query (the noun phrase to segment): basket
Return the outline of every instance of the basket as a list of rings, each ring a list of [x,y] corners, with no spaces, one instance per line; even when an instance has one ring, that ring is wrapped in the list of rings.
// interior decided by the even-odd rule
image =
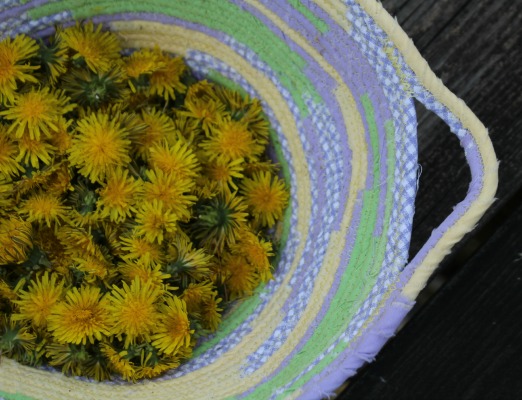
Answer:
[[[457,99],[434,75],[406,35],[376,0],[242,0],[2,0],[0,7],[0,36],[5,37],[23,33],[39,38],[50,34],[56,24],[69,25],[80,19],[92,19],[117,32],[127,48],[154,47],[180,54],[198,75],[241,90],[261,99],[273,129],[275,152],[291,191],[291,201],[281,228],[282,247],[274,279],[257,291],[254,296],[236,304],[224,319],[220,331],[197,346],[194,358],[161,378],[134,384],[116,381],[102,383],[67,377],[54,370],[30,368],[4,358],[0,365],[0,395],[7,399],[292,399],[318,399],[329,395],[364,363],[371,361],[411,308],[420,289],[454,243],[471,230],[493,200],[497,184],[497,162],[486,130],[461,100]],[[417,146],[414,98],[438,115],[460,140],[473,176],[467,196],[434,232],[420,251],[408,263],[408,253],[417,184]]]

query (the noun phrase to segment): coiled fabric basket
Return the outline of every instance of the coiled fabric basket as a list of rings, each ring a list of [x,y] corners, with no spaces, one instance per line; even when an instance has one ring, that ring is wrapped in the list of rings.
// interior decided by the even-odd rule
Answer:
[[[56,24],[71,25],[75,20],[92,19],[119,33],[126,48],[155,47],[182,55],[199,76],[238,88],[262,100],[276,137],[276,153],[292,192],[282,231],[282,251],[274,279],[228,313],[219,332],[197,347],[194,359],[159,379],[132,384],[121,382],[99,383],[64,376],[55,370],[30,368],[4,358],[0,365],[0,395],[7,399],[270,399],[283,398],[318,399],[328,395],[365,362],[373,358],[407,313],[432,271],[455,242],[471,229],[490,204],[496,189],[497,163],[486,129],[464,105],[437,80],[406,35],[375,0],[145,0],[0,0],[0,37],[25,33],[37,38],[51,34]],[[416,117],[413,102],[414,97],[443,119],[460,139],[473,175],[468,195],[435,231],[420,252],[407,263],[417,181]]]

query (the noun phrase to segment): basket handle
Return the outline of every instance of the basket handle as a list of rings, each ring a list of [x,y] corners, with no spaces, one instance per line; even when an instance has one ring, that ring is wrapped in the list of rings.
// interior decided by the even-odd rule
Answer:
[[[496,158],[491,140],[485,127],[464,103],[452,93],[436,78],[431,70],[427,69],[424,76],[416,78],[423,82],[414,91],[414,97],[443,120],[450,128],[451,132],[457,136],[464,151],[466,159],[471,171],[471,180],[466,197],[462,200],[437,228],[433,230],[430,237],[402,272],[401,280],[404,285],[402,294],[413,301],[420,291],[426,284],[432,273],[445,256],[450,253],[452,247],[467,233],[473,229],[478,221],[493,202],[498,183],[498,162]]]
[[[356,0],[385,32],[411,70],[412,78],[410,84],[412,95],[428,109],[432,111],[448,124],[452,132],[458,136],[471,171],[471,180],[469,189],[465,199],[456,206],[453,211],[432,233],[428,240],[401,273],[397,288],[408,299],[413,301],[426,284],[429,277],[440,262],[450,251],[453,245],[461,239],[467,232],[471,231],[493,201],[498,184],[498,162],[487,130],[463,101],[459,99],[437,78],[415,46],[413,42],[386,11],[380,3],[374,0]]]

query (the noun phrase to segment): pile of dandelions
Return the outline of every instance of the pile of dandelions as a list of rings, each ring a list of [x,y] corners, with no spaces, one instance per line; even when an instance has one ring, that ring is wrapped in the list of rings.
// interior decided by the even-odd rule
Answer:
[[[100,381],[117,374],[130,381],[154,377],[188,359],[199,338],[217,329],[226,303],[251,294],[259,284],[272,278],[271,260],[277,248],[268,234],[282,217],[288,198],[287,187],[277,175],[277,166],[265,155],[269,139],[269,126],[258,101],[213,83],[194,79],[183,60],[155,48],[137,50],[123,57],[117,36],[89,22],[58,30],[51,38],[38,42],[24,35],[0,42],[0,353],[32,366],[49,365],[60,368],[65,374],[92,377]]]

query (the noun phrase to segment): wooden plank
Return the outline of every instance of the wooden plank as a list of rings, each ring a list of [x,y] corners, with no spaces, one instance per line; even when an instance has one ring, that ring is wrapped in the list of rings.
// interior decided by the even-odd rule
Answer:
[[[412,38],[417,46],[421,51],[425,49],[427,44],[443,30],[455,17],[465,5],[472,0],[455,0],[451,2],[432,0],[416,1],[418,0],[386,0],[382,2],[389,13],[395,16],[401,25]],[[417,23],[420,19],[424,22],[421,24]]]
[[[432,301],[421,310],[385,348],[374,363],[365,369],[358,378],[352,382],[338,400],[375,399],[509,399],[522,398],[522,381],[520,377],[520,367],[522,319],[522,266],[520,239],[522,235],[522,196],[518,196],[518,208],[505,218],[505,222],[487,243],[454,278],[437,293]]]

